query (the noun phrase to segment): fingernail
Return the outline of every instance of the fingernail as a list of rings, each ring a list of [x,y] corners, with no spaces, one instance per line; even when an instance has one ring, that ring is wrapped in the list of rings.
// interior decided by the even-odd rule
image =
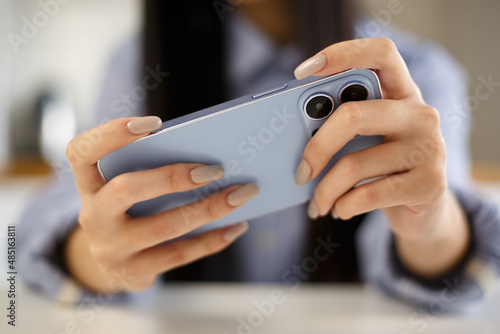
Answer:
[[[220,179],[224,177],[224,170],[222,166],[216,165],[210,165],[206,166],[195,168],[191,171],[191,178],[194,183],[200,184],[215,181]]]
[[[236,190],[229,194],[227,200],[228,204],[235,207],[241,205],[245,203],[252,198],[256,196],[259,192],[259,188],[256,183],[250,183]]]
[[[335,209],[336,208],[332,208],[331,212],[331,216],[335,219],[338,220],[340,218],[338,214]]]
[[[156,116],[147,116],[145,117],[137,118],[132,120],[127,123],[127,127],[130,132],[131,133],[136,135],[141,134],[147,133],[158,129],[162,127],[162,122],[160,118]]]
[[[294,73],[296,78],[296,79],[300,80],[312,75],[325,67],[327,63],[327,59],[326,55],[321,53],[305,61],[300,65],[296,69]]]
[[[311,200],[308,207],[307,212],[309,218],[313,219],[313,220],[318,218],[319,214],[319,211],[317,206],[314,200]]]
[[[310,165],[305,160],[301,160],[296,172],[295,179],[296,184],[300,186],[304,186],[309,180],[312,172],[312,169]]]
[[[228,228],[224,233],[223,237],[227,242],[231,242],[235,240],[244,234],[248,229],[248,223],[246,222],[242,222],[234,225]]]

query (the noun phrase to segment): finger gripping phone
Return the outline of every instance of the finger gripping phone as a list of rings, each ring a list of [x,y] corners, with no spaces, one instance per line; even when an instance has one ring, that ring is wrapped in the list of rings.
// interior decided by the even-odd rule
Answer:
[[[343,156],[382,143],[382,136],[356,136],[334,155],[329,164],[317,178],[300,187],[295,183],[295,172],[307,143],[324,122],[328,119],[343,102],[383,98],[377,74],[370,70],[357,69],[326,77],[292,81],[260,93],[243,97],[165,122],[160,130],[115,151],[99,160],[98,167],[106,182],[123,173],[156,168],[177,163],[221,164],[225,170],[224,178],[192,191],[169,194],[136,204],[127,211],[132,216],[152,215],[199,200],[230,185],[257,182],[261,192],[229,215],[201,227],[189,234],[194,234],[237,222],[252,219],[308,201],[313,197],[314,189],[326,172]],[[182,210],[186,220],[194,213],[189,210]]]

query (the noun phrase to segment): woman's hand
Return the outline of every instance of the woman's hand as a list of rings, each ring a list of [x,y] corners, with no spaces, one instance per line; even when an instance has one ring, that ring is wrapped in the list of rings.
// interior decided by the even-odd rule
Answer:
[[[342,104],[324,124],[306,146],[302,161],[297,170],[297,182],[302,185],[319,174],[323,170],[334,154],[356,135],[384,135],[383,144],[344,156],[329,172],[318,185],[308,210],[309,215],[313,218],[331,213],[336,218],[348,219],[354,216],[380,208],[387,217],[395,235],[398,252],[406,267],[422,277],[434,277],[447,271],[463,257],[468,246],[468,228],[465,216],[455,198],[447,188],[446,175],[446,154],[445,145],[440,131],[438,111],[425,104],[418,88],[413,81],[405,64],[393,42],[384,38],[372,38],[339,43],[329,47],[297,68],[296,76],[300,79],[310,75],[324,75],[341,72],[353,68],[371,68],[378,74],[384,96],[384,100],[372,100]],[[353,188],[360,181],[381,176],[378,180]]]
[[[159,274],[223,250],[247,230],[247,223],[242,223],[166,244],[162,243],[179,237],[205,224],[220,218],[232,212],[258,193],[258,188],[254,183],[243,186],[232,186],[197,202],[155,215],[133,218],[125,213],[133,204],[167,194],[186,191],[203,186],[224,176],[222,167],[197,164],[175,164],[151,170],[123,174],[106,183],[100,175],[96,164],[99,159],[111,152],[149,134],[161,126],[161,120],[156,117],[145,117],[113,120],[79,135],[68,145],[67,156],[74,174],[82,201],[82,207],[79,217],[79,227],[74,230],[67,242],[65,254],[69,272],[86,287],[97,292],[137,291],[146,289],[153,285]]]

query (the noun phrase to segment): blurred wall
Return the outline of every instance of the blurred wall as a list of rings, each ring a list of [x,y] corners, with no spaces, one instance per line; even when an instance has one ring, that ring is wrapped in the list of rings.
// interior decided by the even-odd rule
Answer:
[[[11,52],[13,61],[11,86],[12,100],[11,106],[14,113],[13,140],[29,136],[30,112],[33,108],[34,95],[48,82],[60,82],[73,90],[80,123],[85,123],[94,109],[109,53],[140,27],[140,0],[73,0],[61,6],[58,11],[27,45],[21,45],[19,53]],[[495,81],[500,81],[500,44],[498,39],[500,34],[500,0],[400,0],[403,11],[391,17],[391,23],[425,38],[431,38],[445,45],[450,51],[465,67],[471,77],[471,88],[478,84],[478,78],[492,76]],[[474,112],[474,125],[471,144],[473,158],[478,162],[500,163],[500,150],[496,147],[500,139],[500,132],[496,129],[500,121],[500,87],[491,97],[483,101]],[[13,31],[19,33],[24,25],[23,18],[31,18],[41,10],[39,0],[14,0]],[[359,0],[377,11],[387,9],[388,4],[398,0]],[[54,0],[41,0],[48,3]]]
[[[12,31],[21,36],[26,26],[26,21],[44,23],[42,12],[50,13],[48,22],[40,28],[26,44],[17,44],[17,48],[11,46],[12,60],[12,70],[11,91],[13,118],[12,126],[15,130],[11,137],[17,152],[25,153],[31,149],[24,144],[26,138],[30,138],[35,96],[50,84],[65,86],[66,90],[71,92],[76,107],[79,124],[86,124],[95,107],[110,53],[139,28],[141,16],[140,0],[80,0],[62,1],[58,8],[51,6],[49,10],[42,8],[41,3],[59,3],[53,0],[15,0]]]
[[[8,130],[9,120],[9,116],[8,112],[9,108],[9,97],[10,89],[9,91],[10,71],[10,55],[8,41],[4,38],[0,38],[0,170],[6,164],[9,152],[8,150],[9,144]],[[11,29],[10,23],[11,21],[11,0],[0,0],[0,36],[5,36]]]
[[[500,0],[399,0],[403,9],[399,14],[392,16],[392,24],[415,33],[424,38],[429,38],[442,43],[465,68],[470,76],[470,98],[475,96],[474,89],[480,84],[479,77],[487,78],[491,75],[495,82],[500,83]],[[473,125],[471,143],[472,157],[476,163],[500,164],[500,130],[500,87],[496,87],[489,98],[481,100],[478,107],[473,111]],[[361,0],[366,7],[370,7],[376,11],[387,10],[389,5],[393,0]]]

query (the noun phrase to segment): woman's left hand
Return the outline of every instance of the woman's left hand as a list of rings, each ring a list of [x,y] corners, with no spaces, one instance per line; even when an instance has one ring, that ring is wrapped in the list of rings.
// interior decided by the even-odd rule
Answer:
[[[413,81],[402,58],[393,42],[385,38],[371,38],[344,42],[332,45],[297,68],[296,73],[297,79],[312,75],[326,75],[340,72],[353,68],[372,68],[379,76],[384,99],[344,103],[332,114],[306,146],[301,164],[297,170],[297,182],[301,185],[318,176],[335,154],[356,135],[384,135],[383,144],[344,156],[327,173],[318,185],[308,210],[309,215],[313,218],[331,213],[336,218],[346,219],[381,208],[389,221],[395,235],[398,252],[404,263],[417,274],[428,277],[439,275],[448,270],[462,258],[468,246],[468,229],[465,216],[456,200],[447,187],[446,174],[446,151],[440,128],[438,111],[424,103],[419,89]],[[352,188],[361,181],[376,177],[382,177],[375,181]]]

